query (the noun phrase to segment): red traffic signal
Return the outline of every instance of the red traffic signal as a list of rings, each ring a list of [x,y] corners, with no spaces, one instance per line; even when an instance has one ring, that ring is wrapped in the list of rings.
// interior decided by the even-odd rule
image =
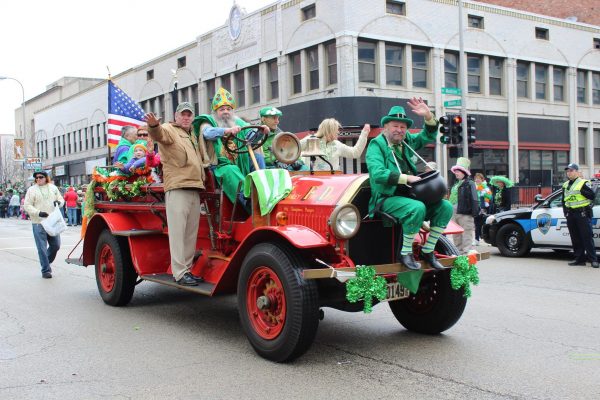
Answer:
[[[455,115],[452,120],[453,124],[460,125],[462,122],[462,117],[459,115]]]

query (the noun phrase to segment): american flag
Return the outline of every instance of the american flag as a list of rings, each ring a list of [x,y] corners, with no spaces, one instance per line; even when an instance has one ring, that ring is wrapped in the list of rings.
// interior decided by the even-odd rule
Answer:
[[[113,148],[117,146],[121,138],[121,127],[128,125],[138,127],[145,124],[143,120],[144,114],[144,110],[132,99],[111,81],[109,79],[108,86],[108,138],[107,142],[109,147]]]

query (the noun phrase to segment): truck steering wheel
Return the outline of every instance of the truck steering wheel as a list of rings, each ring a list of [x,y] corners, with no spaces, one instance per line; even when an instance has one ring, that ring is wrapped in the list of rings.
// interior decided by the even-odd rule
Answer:
[[[224,147],[226,151],[232,154],[237,154],[248,153],[248,144],[254,150],[255,150],[261,147],[267,139],[268,135],[262,132],[261,125],[248,125],[241,128],[240,132],[236,135],[223,136],[222,139]],[[242,135],[242,132],[249,129],[257,129],[256,134],[260,138],[258,141],[254,140],[247,140],[246,135]],[[230,147],[232,140],[235,145],[234,149]]]

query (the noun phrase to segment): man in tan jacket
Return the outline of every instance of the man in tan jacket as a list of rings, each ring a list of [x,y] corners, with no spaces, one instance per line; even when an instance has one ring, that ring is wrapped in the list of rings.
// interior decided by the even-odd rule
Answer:
[[[204,166],[208,164],[205,145],[202,138],[198,141],[191,131],[191,126],[194,116],[193,106],[188,101],[178,104],[175,115],[175,122],[160,124],[160,120],[152,113],[146,114],[145,118],[149,127],[148,132],[152,139],[159,144],[159,151],[163,167],[164,187],[172,273],[175,280],[179,285],[194,286],[203,281],[201,277],[194,276],[190,271],[193,261],[199,225],[200,211],[200,199],[199,192],[204,189]]]

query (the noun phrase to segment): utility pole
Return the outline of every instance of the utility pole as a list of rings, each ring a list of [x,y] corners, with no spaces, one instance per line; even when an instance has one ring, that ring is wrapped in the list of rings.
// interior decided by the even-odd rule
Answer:
[[[463,93],[461,105],[461,112],[462,120],[466,125],[467,121],[467,105],[466,107],[468,92],[468,79],[467,58],[464,49],[464,13],[463,2],[462,0],[458,0],[459,24],[459,55],[460,77],[460,83],[459,87],[461,87]],[[468,129],[463,129],[462,133],[463,137],[462,143],[463,149],[463,157],[468,158]]]

